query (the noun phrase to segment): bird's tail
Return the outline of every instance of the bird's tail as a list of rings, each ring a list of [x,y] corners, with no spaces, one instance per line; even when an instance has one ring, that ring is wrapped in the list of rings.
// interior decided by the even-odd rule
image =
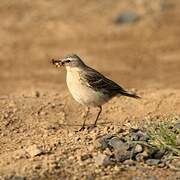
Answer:
[[[135,93],[123,92],[122,95],[125,96],[133,98],[140,99],[141,97],[135,94]]]

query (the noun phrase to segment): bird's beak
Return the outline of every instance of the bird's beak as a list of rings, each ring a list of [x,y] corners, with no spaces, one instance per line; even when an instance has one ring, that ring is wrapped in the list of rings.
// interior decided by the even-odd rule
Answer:
[[[56,65],[56,67],[59,67],[64,66],[64,60],[62,59],[63,60],[59,59],[55,60],[56,59],[52,59],[51,63],[54,65]]]

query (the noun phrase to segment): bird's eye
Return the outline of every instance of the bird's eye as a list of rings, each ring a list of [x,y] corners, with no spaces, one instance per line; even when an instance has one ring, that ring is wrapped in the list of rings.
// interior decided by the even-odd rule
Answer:
[[[66,63],[72,62],[70,60],[66,60]]]

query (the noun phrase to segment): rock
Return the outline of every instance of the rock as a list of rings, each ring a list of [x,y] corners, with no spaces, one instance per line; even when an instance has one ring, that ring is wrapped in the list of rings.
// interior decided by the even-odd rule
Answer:
[[[34,157],[42,154],[43,152],[43,150],[36,145],[33,145],[29,146],[26,150],[26,152],[31,156],[29,157]]]
[[[160,161],[159,159],[149,159],[145,161],[147,162],[146,163],[149,165],[157,165],[161,162]]]
[[[137,22],[140,18],[140,17],[137,13],[130,11],[126,11],[122,12],[116,17],[114,21],[116,24],[120,24],[120,25],[128,23],[133,23]]]
[[[138,141],[139,139],[139,137],[137,133],[132,133],[134,134],[130,135],[130,140],[133,141]]]
[[[34,94],[35,97],[39,98],[40,96],[40,92],[39,91],[35,91]]]
[[[149,156],[147,152],[145,151],[141,153],[138,153],[135,158],[138,162],[144,162],[148,157]]]
[[[97,144],[96,143],[97,148],[101,148],[99,149],[104,150],[108,147],[109,140],[112,138],[112,135],[110,134],[108,134],[100,138]]]
[[[165,152],[165,150],[158,150],[158,151],[154,153],[153,157],[156,159],[160,159],[164,156]]]
[[[121,139],[117,137],[113,137],[112,140],[111,138],[108,144],[115,150],[119,150],[118,151],[123,149],[124,150],[125,149],[126,151],[129,147],[128,144],[127,144],[121,140]]]
[[[128,151],[129,146],[128,145],[128,144],[124,142],[118,137],[114,137],[109,141],[109,145],[112,149],[113,148],[114,153],[116,161],[121,162],[126,161],[124,160],[130,159],[131,153],[132,152]]]
[[[129,138],[133,141],[147,141],[149,138],[147,134],[142,132],[143,131],[139,131],[130,133],[131,134],[130,137],[132,138]]]
[[[136,153],[140,153],[144,150],[143,149],[142,145],[138,144],[137,144],[134,149],[134,152]]]
[[[113,152],[113,151],[108,148],[104,150],[103,153],[111,157],[112,157],[114,153]]]
[[[131,152],[124,149],[122,151],[120,150],[115,150],[114,154],[115,156],[116,161],[118,162],[122,162],[126,160],[129,160],[131,156]]]
[[[158,165],[159,168],[163,168],[167,165],[163,162],[160,162]]]
[[[139,141],[146,141],[146,143],[149,139],[149,136],[147,134],[140,131],[140,132],[137,133],[139,137]]]
[[[107,166],[113,163],[111,162],[113,161],[111,161],[109,156],[106,155],[101,153],[102,154],[98,154],[95,158],[95,162],[97,166]]]

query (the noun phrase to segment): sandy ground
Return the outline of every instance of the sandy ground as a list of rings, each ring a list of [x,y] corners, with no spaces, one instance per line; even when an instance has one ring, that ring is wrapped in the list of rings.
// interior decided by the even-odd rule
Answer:
[[[150,1],[119,1],[77,0],[59,1],[55,0],[51,2],[42,0],[36,1],[15,0],[11,1],[2,0],[0,6],[0,19],[1,23],[0,32],[0,86],[0,179],[48,179],[56,179],[60,178],[73,179],[83,178],[87,179],[102,178],[106,179],[118,177],[122,179],[132,179],[136,177],[142,179],[155,178],[160,179],[178,179],[180,174],[169,169],[144,167],[140,170],[123,170],[112,167],[105,168],[97,167],[93,160],[86,162],[81,161],[80,154],[97,153],[92,147],[97,131],[101,134],[106,133],[111,126],[116,128],[125,127],[143,127],[151,117],[158,117],[165,121],[168,116],[180,114],[180,54],[179,50],[180,42],[180,14],[179,10],[180,4],[178,0]],[[68,93],[65,82],[65,71],[54,67],[49,63],[52,58],[61,57],[72,52],[77,54],[85,60],[85,62],[129,90],[134,90],[143,97],[141,101],[127,98],[114,98],[104,106],[102,115],[99,121],[99,127],[91,133],[83,132],[75,133],[81,124],[84,108],[77,104]],[[128,10],[138,13],[141,19],[134,23],[119,25],[115,24],[114,20],[119,13]],[[27,149],[32,147],[32,145],[36,145],[42,149],[43,153],[39,156],[27,155]],[[87,124],[93,123],[93,118],[97,112],[93,108]],[[89,138],[94,139],[88,144],[85,140]]]

